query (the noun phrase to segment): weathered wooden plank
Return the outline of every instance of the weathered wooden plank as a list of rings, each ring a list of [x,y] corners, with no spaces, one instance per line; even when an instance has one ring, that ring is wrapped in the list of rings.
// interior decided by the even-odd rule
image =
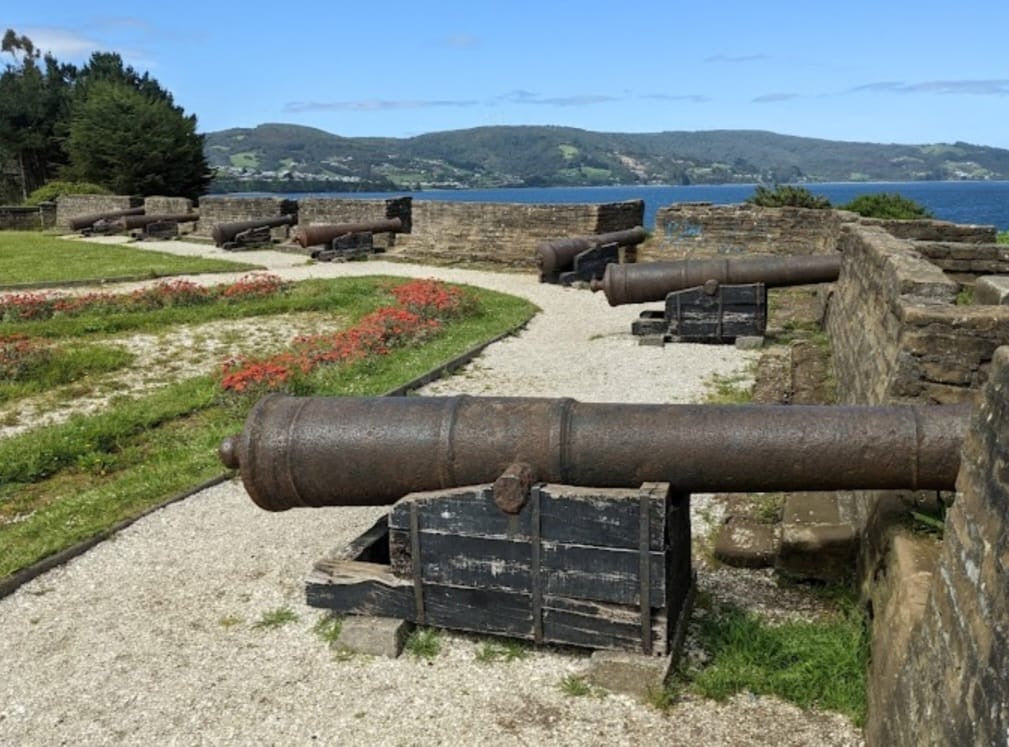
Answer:
[[[638,489],[583,488],[546,484],[541,487],[541,536],[546,540],[564,543],[626,548],[638,548]],[[389,517],[389,528],[406,530],[409,526],[409,503],[416,501],[421,529],[464,535],[504,538],[528,542],[530,538],[530,509],[528,504],[518,516],[507,515],[494,505],[490,485],[480,485],[458,490],[421,492],[408,495],[392,507]],[[655,495],[650,501],[651,549],[660,550],[664,544],[663,527],[665,508],[665,495]]]
[[[338,614],[353,614],[379,616],[415,620],[415,609],[412,584],[397,578],[388,572],[388,566],[354,561],[320,561],[306,580],[306,601],[310,606],[328,609]]]
[[[491,538],[462,536],[422,531],[419,536],[422,549],[421,570],[423,582],[463,586],[496,588],[531,593],[531,544]],[[545,593],[624,604],[638,604],[640,596],[640,557],[637,551],[543,542],[541,554],[541,583]],[[668,558],[678,552],[690,552],[688,547],[668,552],[650,552],[651,606],[665,605]],[[393,529],[389,537],[393,574],[404,579],[412,578],[413,566],[409,555],[410,535]]]
[[[601,648],[642,651],[640,615],[638,609],[549,596],[544,599],[544,638],[550,641],[591,648]],[[667,611],[655,608],[652,612],[652,631],[651,650],[654,655],[664,655],[667,651]]]

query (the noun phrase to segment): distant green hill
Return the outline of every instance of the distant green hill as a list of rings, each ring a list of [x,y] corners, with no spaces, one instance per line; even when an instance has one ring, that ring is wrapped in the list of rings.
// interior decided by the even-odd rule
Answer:
[[[497,126],[431,133],[410,138],[344,138],[318,129],[294,125],[266,124],[253,128],[230,129],[207,134],[205,149],[210,165],[217,169],[216,190],[355,191],[516,186],[585,186],[618,184],[793,183],[831,181],[905,181],[951,179],[1009,179],[1009,150],[961,143],[920,145],[858,143],[788,136],[762,131],[733,130],[645,133],[603,133],[553,126]]]

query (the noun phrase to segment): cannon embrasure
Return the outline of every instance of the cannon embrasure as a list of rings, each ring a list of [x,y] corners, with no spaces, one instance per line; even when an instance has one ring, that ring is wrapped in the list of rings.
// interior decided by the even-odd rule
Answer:
[[[667,341],[729,343],[741,336],[763,337],[767,321],[767,288],[835,281],[840,273],[841,257],[839,253],[820,255],[780,256],[697,259],[627,265],[609,265],[602,279],[591,283],[593,291],[603,290],[611,306],[664,300],[664,309],[644,311],[632,325],[632,334]]]
[[[89,228],[99,221],[111,221],[122,217],[143,215],[145,212],[145,207],[138,207],[79,216],[72,218],[68,221],[68,225],[71,230],[82,231]]]
[[[602,277],[605,270],[610,264],[619,262],[619,249],[637,246],[647,238],[647,232],[640,226],[625,230],[594,235],[555,239],[538,244],[536,261],[540,269],[540,281],[567,284],[579,280],[588,281]]]
[[[534,481],[605,488],[635,486],[648,482],[668,482],[677,493],[865,489],[953,489],[968,412],[965,406],[789,406],[593,404],[564,399],[450,397],[440,398],[300,398],[271,394],[258,402],[249,415],[243,432],[222,442],[221,459],[227,466],[240,469],[248,493],[261,508],[277,511],[300,506],[388,504],[413,491],[435,490],[496,481],[515,463],[528,463]]]
[[[289,214],[271,218],[261,218],[235,222],[216,224],[211,231],[216,246],[229,250],[270,243],[270,228],[295,225],[297,221],[297,215]]]
[[[363,222],[301,226],[295,231],[294,240],[304,248],[315,246],[326,247],[313,251],[311,256],[315,259],[323,261],[331,261],[335,259],[351,259],[369,254],[374,251],[373,236],[377,233],[401,233],[406,227],[402,218],[393,217]]]

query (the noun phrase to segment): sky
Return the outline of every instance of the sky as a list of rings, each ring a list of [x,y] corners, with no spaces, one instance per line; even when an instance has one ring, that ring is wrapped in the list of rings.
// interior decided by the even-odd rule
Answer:
[[[128,64],[157,78],[188,114],[196,114],[201,133],[277,121],[314,127],[343,136],[408,137],[428,132],[491,125],[559,125],[606,132],[654,132],[670,130],[750,129],[835,140],[914,144],[960,141],[1009,149],[1009,1],[993,0],[796,2],[715,0],[499,1],[474,0],[235,2],[176,0],[164,3],[47,0],[36,4],[6,0],[0,21],[64,61],[82,64],[95,50],[120,52]]]

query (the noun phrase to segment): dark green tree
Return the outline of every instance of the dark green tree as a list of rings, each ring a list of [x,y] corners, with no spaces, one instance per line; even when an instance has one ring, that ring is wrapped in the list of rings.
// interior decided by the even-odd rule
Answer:
[[[839,209],[855,212],[865,217],[870,217],[888,219],[918,219],[935,217],[927,208],[913,200],[904,197],[897,193],[877,193],[856,196],[850,203],[839,206]]]
[[[97,183],[119,194],[198,196],[206,191],[211,174],[203,153],[203,136],[196,133],[196,116],[187,116],[171,102],[171,97],[143,91],[123,80],[93,79],[88,81],[86,95],[74,105],[66,147],[71,162],[65,173],[69,178]]]
[[[72,87],[77,72],[75,66],[62,64],[49,54],[43,56],[27,36],[18,36],[13,29],[7,29],[0,43],[0,49],[11,56],[0,75],[0,177],[0,197],[23,199],[32,191],[56,175],[67,160],[62,144],[68,122]]]
[[[815,195],[805,188],[788,185],[776,185],[773,190],[763,186],[758,186],[753,194],[744,201],[747,203],[765,207],[798,207],[818,209],[829,209],[831,205],[829,199],[821,196]]]

